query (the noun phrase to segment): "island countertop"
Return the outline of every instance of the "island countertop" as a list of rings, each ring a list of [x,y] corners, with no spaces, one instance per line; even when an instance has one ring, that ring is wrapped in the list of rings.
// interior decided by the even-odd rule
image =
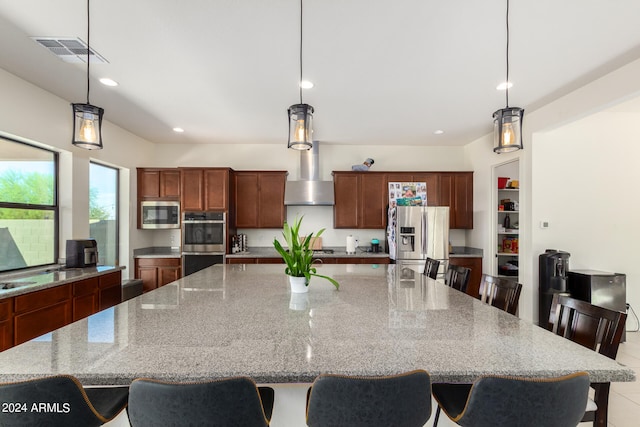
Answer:
[[[48,337],[30,341],[0,353],[0,381],[9,381],[63,373],[77,376],[84,384],[128,384],[136,377],[150,377],[168,380],[198,380],[246,374],[261,383],[307,383],[323,372],[357,375],[386,375],[420,368],[428,370],[434,382],[469,382],[485,374],[523,375],[543,378],[586,369],[593,381],[634,381],[634,371],[614,361],[417,273],[390,265],[322,265],[318,273],[332,276],[342,284],[339,291],[321,278],[313,278],[308,294],[291,294],[281,265],[220,265],[208,268],[55,331]]]

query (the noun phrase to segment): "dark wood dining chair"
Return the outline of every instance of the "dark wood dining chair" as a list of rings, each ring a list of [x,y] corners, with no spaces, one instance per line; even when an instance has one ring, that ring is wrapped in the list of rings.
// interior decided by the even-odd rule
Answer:
[[[432,279],[436,279],[437,277],[438,270],[440,265],[440,261],[431,258],[427,258],[425,263],[425,267],[423,273],[424,275],[429,277]]]
[[[510,314],[515,315],[517,311],[522,285],[513,280],[484,274],[483,273],[479,289],[479,299],[483,302],[505,311]]]
[[[135,379],[130,387],[128,415],[131,427],[152,427],[164,425],[196,425],[200,426],[209,425],[219,426],[269,427],[274,401],[274,390],[269,387],[257,387],[254,381],[247,377],[231,377],[221,379],[199,382],[167,382],[143,378]]]
[[[128,386],[84,388],[75,377],[66,375],[58,375],[24,381],[0,384],[0,400],[6,404],[14,406],[0,412],[0,426],[46,426],[55,427],[84,426],[89,427],[102,425],[114,419],[127,406]]]
[[[314,427],[346,426],[353,427],[389,426],[400,427],[423,427],[431,416],[431,383],[429,374],[422,369],[409,372],[392,376],[365,377],[325,374],[318,376],[309,391],[307,401],[307,426]]]
[[[579,423],[587,403],[589,390],[589,375],[585,372],[579,372],[554,378],[526,378],[506,376],[483,376],[472,384],[433,384],[433,394],[438,406],[433,426],[437,426],[440,409],[457,425],[472,427],[485,427],[508,426],[531,427],[550,426],[574,427]]]
[[[445,284],[449,286],[462,292],[466,292],[470,277],[471,270],[470,268],[454,265],[449,264],[445,277]]]
[[[624,330],[627,314],[594,305],[587,302],[575,299],[563,294],[555,294],[552,302],[550,318],[552,325],[552,332],[600,353],[615,360]],[[610,387],[610,383],[591,383],[595,393],[591,403],[595,409],[586,411],[581,422],[593,421],[593,426],[606,427],[608,416],[608,402]]]

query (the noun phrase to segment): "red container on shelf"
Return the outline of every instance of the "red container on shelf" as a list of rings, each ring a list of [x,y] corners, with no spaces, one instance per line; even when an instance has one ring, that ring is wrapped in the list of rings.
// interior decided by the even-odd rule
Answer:
[[[511,178],[507,177],[498,177],[498,189],[505,189],[506,187],[507,181]]]

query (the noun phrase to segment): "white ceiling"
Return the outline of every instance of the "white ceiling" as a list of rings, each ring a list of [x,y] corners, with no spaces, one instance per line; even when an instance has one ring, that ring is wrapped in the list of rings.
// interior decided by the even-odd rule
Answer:
[[[162,143],[287,143],[287,107],[298,102],[299,0],[93,0],[91,4],[91,46],[110,62],[91,66],[91,103],[105,108],[105,119],[151,141]],[[314,138],[329,144],[463,145],[492,131],[492,112],[505,106],[504,92],[497,92],[496,85],[505,80],[505,0],[304,0],[304,78],[313,81],[316,87],[304,91],[303,101],[314,106]],[[640,56],[640,0],[512,0],[511,5],[510,104],[528,112]],[[86,37],[86,0],[0,0],[0,67],[73,103],[86,101],[85,65],[65,63],[34,42],[32,36]],[[96,80],[108,76],[121,84],[109,89]],[[171,129],[176,126],[186,129],[184,134],[175,134]],[[442,136],[432,134],[438,128],[446,132]]]

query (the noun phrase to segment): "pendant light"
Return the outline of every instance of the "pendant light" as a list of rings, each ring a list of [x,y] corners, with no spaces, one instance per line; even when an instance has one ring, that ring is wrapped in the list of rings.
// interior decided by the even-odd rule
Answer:
[[[511,152],[523,149],[522,136],[522,125],[524,109],[516,107],[509,107],[509,99],[508,95],[509,89],[509,0],[507,0],[506,17],[507,40],[506,49],[506,107],[493,113],[494,125],[494,147],[493,151],[499,154],[504,153]]]
[[[300,0],[300,50],[299,54],[300,78],[298,82],[300,98],[300,103],[292,105],[288,108],[289,126],[288,148],[299,150],[308,150],[312,148],[312,123],[314,110],[312,106],[303,103],[302,98],[302,57],[303,11],[303,7],[302,0]]]
[[[74,130],[72,142],[75,146],[91,150],[99,149],[103,148],[102,142],[101,127],[104,109],[90,104],[89,98],[90,86],[90,57],[91,53],[90,46],[90,0],[87,0],[87,100],[85,104],[79,103],[72,103],[73,113],[73,128]]]

